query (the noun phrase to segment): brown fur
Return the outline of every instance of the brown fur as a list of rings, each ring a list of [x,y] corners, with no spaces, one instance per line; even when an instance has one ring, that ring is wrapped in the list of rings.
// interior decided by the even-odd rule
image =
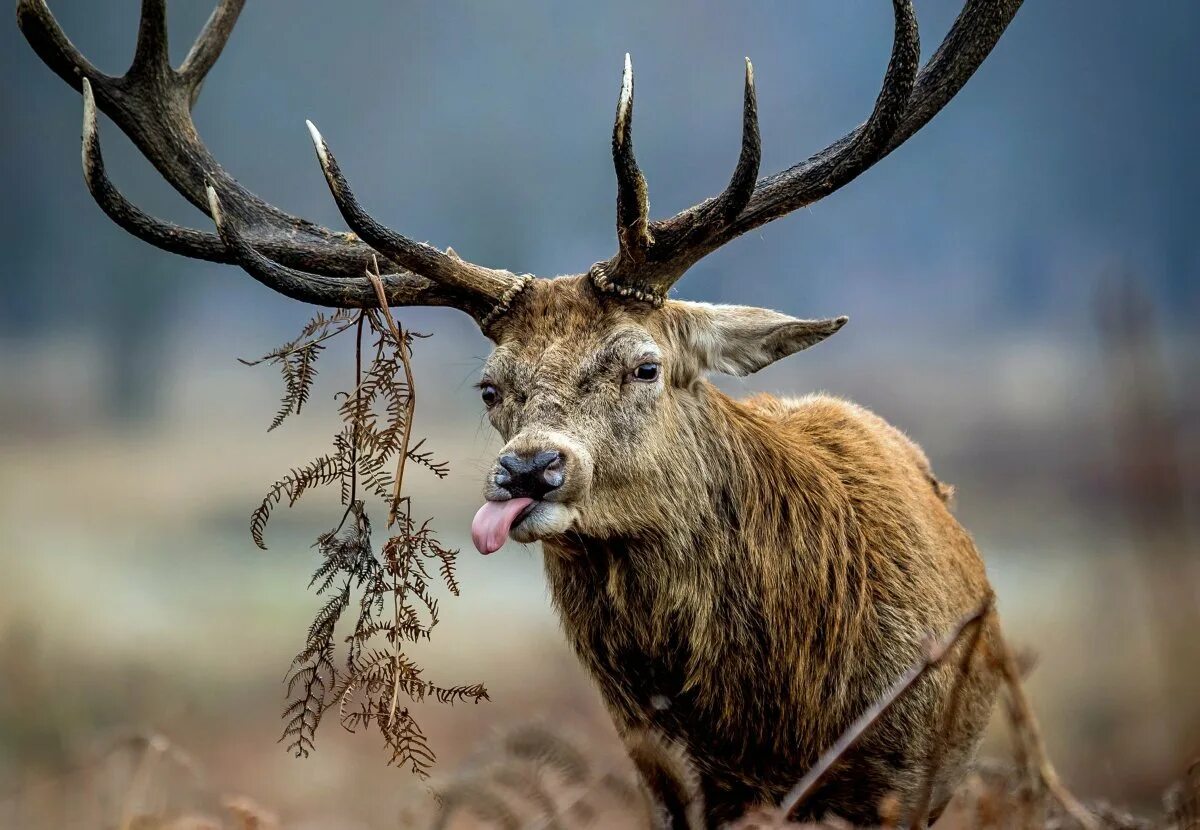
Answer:
[[[729,821],[754,804],[775,803],[840,733],[912,663],[928,633],[940,635],[991,591],[973,541],[947,509],[948,488],[937,481],[921,448],[883,420],[856,405],[831,397],[730,399],[704,378],[704,370],[722,365],[707,316],[716,310],[740,327],[743,318],[757,320],[748,339],[721,329],[721,348],[739,361],[761,341],[770,355],[747,358],[746,372],[820,339],[796,335],[800,322],[758,310],[669,302],[660,309],[611,300],[577,277],[534,284],[494,335],[498,347],[483,374],[502,396],[488,414],[513,451],[561,448],[572,459],[561,498],[571,513],[525,535],[542,540],[552,597],[570,641],[597,683],[620,731],[631,736],[657,731],[685,748],[700,776],[709,825]],[[954,659],[925,679],[877,724],[806,808],[815,816],[830,810],[859,824],[875,821],[878,802],[890,792],[911,806],[936,742],[944,743],[934,800],[935,815],[965,772],[990,710],[996,682],[979,661],[967,682],[959,717],[943,735],[942,715],[957,663]],[[623,381],[647,335],[661,352],[662,382],[656,388]],[[991,621],[984,642],[996,635]]]

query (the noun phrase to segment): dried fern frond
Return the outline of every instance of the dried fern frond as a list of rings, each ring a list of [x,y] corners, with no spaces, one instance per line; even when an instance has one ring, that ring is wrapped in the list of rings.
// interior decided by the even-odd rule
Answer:
[[[584,753],[569,741],[546,726],[538,724],[528,724],[511,730],[503,737],[502,750],[507,756],[554,770],[567,783],[578,785],[585,783],[591,775],[590,765]]]
[[[527,764],[509,764],[498,766],[490,776],[500,786],[512,792],[534,807],[541,815],[540,827],[546,830],[566,830],[566,825],[562,822],[559,808],[553,796],[546,787],[541,772],[537,767]]]
[[[254,366],[266,361],[279,366],[284,384],[284,393],[280,402],[280,406],[268,428],[269,432],[280,426],[288,416],[299,413],[309,398],[316,375],[316,362],[324,347],[321,343],[354,326],[360,316],[354,310],[340,309],[328,316],[323,312],[318,312],[305,326],[298,337],[256,360],[238,359],[243,365]]]
[[[412,443],[413,381],[410,360],[414,334],[401,330],[386,308],[316,314],[296,338],[248,365],[269,362],[279,366],[285,390],[270,431],[308,404],[316,374],[316,363],[329,339],[353,328],[356,332],[354,382],[350,390],[334,394],[342,424],[330,451],[292,470],[273,484],[251,516],[251,537],[264,550],[266,526],[278,505],[294,506],[309,490],[336,486],[344,509],[338,524],[315,540],[320,559],[308,586],[325,599],[307,632],[304,646],[294,659],[286,679],[287,697],[281,741],[299,758],[313,751],[316,733],[325,712],[336,705],[341,726],[351,731],[369,727],[378,730],[390,753],[389,762],[425,777],[436,757],[406,704],[431,698],[443,703],[487,700],[487,690],[480,684],[442,686],[424,679],[423,670],[404,653],[405,644],[428,639],[440,616],[434,585],[439,580],[453,596],[460,592],[454,569],[458,552],[440,543],[428,520],[418,524],[410,515],[411,500],[400,492],[406,462],[413,462],[443,479],[449,468],[424,447],[424,439]],[[389,534],[376,553],[366,501],[376,499],[387,509]],[[339,637],[343,618],[353,606],[353,629]]]
[[[432,825],[432,830],[441,830],[450,826],[454,817],[461,811],[467,812],[491,826],[505,830],[520,830],[523,823],[520,815],[506,799],[502,797],[487,779],[468,778],[455,781],[439,794],[440,810]]]

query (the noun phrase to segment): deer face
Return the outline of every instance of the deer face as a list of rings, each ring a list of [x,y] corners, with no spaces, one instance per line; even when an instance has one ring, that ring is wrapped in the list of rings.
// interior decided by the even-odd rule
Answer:
[[[562,278],[537,283],[494,335],[497,345],[484,367],[479,385],[489,420],[506,442],[484,482],[485,503],[472,524],[473,541],[483,554],[498,550],[509,536],[522,543],[575,531],[601,537],[635,533],[678,496],[678,487],[704,472],[691,440],[705,387],[699,382],[707,370],[746,375],[836,332],[846,320],[804,321],[763,309],[668,301],[660,307],[618,301],[597,291],[585,278]]]

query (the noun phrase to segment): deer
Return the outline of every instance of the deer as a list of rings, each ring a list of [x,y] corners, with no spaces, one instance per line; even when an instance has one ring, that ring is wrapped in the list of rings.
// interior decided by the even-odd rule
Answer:
[[[221,0],[178,69],[168,59],[165,0],[143,0],[134,56],[126,74],[111,77],[97,69],[70,42],[43,0],[17,0],[17,23],[39,58],[83,97],[82,165],[86,186],[102,210],[122,230],[171,254],[238,266],[266,287],[301,303],[344,308],[379,307],[368,269],[377,266],[388,306],[447,306],[469,314],[494,346],[478,381],[482,405],[504,444],[488,473],[470,535],[481,554],[494,553],[509,540],[541,543],[546,579],[567,640],[591,676],[645,779],[660,827],[719,826],[781,797],[812,762],[920,653],[928,634],[943,631],[992,593],[981,555],[949,509],[951,488],[936,477],[922,448],[881,418],[849,401],[827,396],[731,398],[708,379],[713,372],[744,377],[836,334],[848,318],[802,319],[764,308],[691,302],[667,295],[692,264],[741,235],[835,193],[903,144],[947,105],[990,53],[1021,6],[1021,0],[968,0],[940,46],[922,67],[917,20],[910,0],[893,0],[894,32],[890,57],[874,107],[864,122],[807,160],[760,179],[761,146],[754,67],[746,60],[741,147],[725,190],[667,219],[651,219],[647,184],[635,158],[632,137],[634,77],[626,55],[612,136],[618,251],[580,274],[542,278],[479,265],[383,226],[360,204],[323,136],[308,122],[318,161],[349,233],[322,227],[267,203],[236,181],[211,155],[195,129],[190,111],[233,29],[245,0]],[[956,668],[949,663],[928,674],[842,759],[796,819],[834,813],[855,824],[875,824],[879,801],[889,795],[912,811],[924,781],[933,787],[929,818],[936,818],[971,765],[999,685],[982,649],[965,660],[960,704],[949,710]],[[128,200],[106,175],[96,112],[105,112],[174,188],[213,222],[211,231],[181,226],[147,214]],[[695,820],[640,750],[648,735],[680,749],[695,770],[703,808]],[[985,648],[1000,636],[996,616],[990,612],[980,633]]]

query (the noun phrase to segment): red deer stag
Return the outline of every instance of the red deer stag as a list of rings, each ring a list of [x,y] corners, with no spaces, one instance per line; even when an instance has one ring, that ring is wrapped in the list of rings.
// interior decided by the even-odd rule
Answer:
[[[18,24],[41,60],[84,96],[83,169],[88,188],[107,215],[127,232],[172,253],[240,266],[267,287],[297,300],[325,306],[360,307],[377,303],[364,269],[378,256],[388,300],[394,306],[446,305],[469,313],[495,345],[479,384],[489,418],[506,443],[485,483],[486,502],[471,525],[476,547],[489,554],[509,539],[543,544],[546,575],[567,636],[596,681],[620,732],[633,743],[655,734],[687,751],[699,775],[706,824],[718,826],[758,803],[775,802],[852,720],[914,660],[927,633],[944,631],[991,592],[979,553],[947,508],[947,494],[920,448],[874,414],[832,397],[729,399],[704,378],[709,371],[745,375],[831,336],[847,319],[800,320],[769,310],[668,300],[668,290],[699,259],[746,232],[835,192],[903,143],[945,107],[985,59],[1021,5],[1020,0],[970,0],[923,69],[911,0],[894,0],[894,46],[874,109],[865,122],[803,163],[759,179],[760,142],[753,68],[746,64],[741,155],[722,193],[667,219],[653,220],[632,144],[633,76],[627,59],[611,139],[617,179],[617,253],[581,274],[545,280],[479,266],[383,227],[360,206],[324,139],[310,126],[320,165],[352,235],[321,227],[265,203],[225,172],[198,137],[189,113],[245,2],[222,0],[178,70],[168,63],[165,0],[144,0],[133,65],[120,78],[103,74],[72,46],[42,0],[18,0]],[[935,670],[881,720],[804,806],[809,815],[831,811],[858,823],[874,822],[877,803],[890,792],[912,807],[932,757],[942,759],[934,778],[933,816],[942,808],[970,762],[995,694],[995,680],[979,657],[970,670],[955,717],[943,727],[955,669]],[[148,215],[124,198],[105,175],[95,110],[106,112],[173,187],[214,221],[216,233],[181,227]],[[678,821],[665,788],[656,794],[664,827]],[[983,643],[998,635],[989,617]]]

